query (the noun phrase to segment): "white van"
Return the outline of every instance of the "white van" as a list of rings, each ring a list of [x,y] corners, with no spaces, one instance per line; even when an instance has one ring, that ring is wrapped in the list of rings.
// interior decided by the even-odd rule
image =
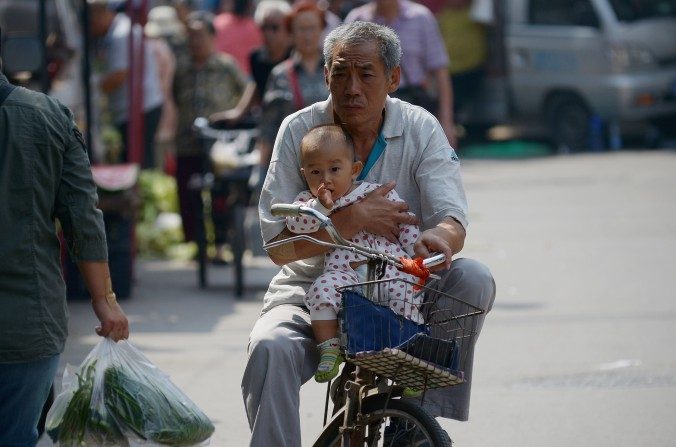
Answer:
[[[489,79],[472,115],[499,122],[518,117],[541,118],[548,127],[555,143],[562,149],[580,150],[590,147],[590,137],[600,122],[615,135],[615,146],[624,123],[653,120],[668,128],[676,128],[676,0],[498,0],[495,10],[499,13],[497,25],[504,57],[504,77]]]

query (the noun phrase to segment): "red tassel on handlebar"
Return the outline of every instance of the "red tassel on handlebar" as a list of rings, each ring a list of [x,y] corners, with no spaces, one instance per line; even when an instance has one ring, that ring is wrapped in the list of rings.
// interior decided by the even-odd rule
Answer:
[[[414,290],[420,290],[425,283],[430,274],[430,270],[423,265],[423,258],[418,257],[411,259],[404,257],[400,257],[399,260],[403,267],[401,271],[415,276],[419,278],[419,280],[416,286],[414,286]]]

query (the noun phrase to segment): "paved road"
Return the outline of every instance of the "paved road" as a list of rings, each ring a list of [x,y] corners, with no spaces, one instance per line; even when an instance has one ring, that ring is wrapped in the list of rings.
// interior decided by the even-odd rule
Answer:
[[[463,169],[470,202],[472,223],[464,254],[490,264],[498,285],[497,303],[485,326],[477,352],[471,422],[441,421],[459,447],[676,446],[676,255],[676,152],[624,152],[511,161],[466,161]],[[248,430],[239,392],[248,332],[260,310],[262,290],[276,270],[262,259],[254,258],[249,274],[252,287],[244,301],[232,300],[228,267],[212,268],[217,283],[206,292],[196,289],[194,266],[167,262],[140,262],[135,296],[124,304],[132,322],[132,341],[201,406],[217,425],[211,446],[245,446],[248,442]],[[71,336],[62,360],[77,364],[96,341],[93,331],[95,321],[86,303],[72,302],[71,306]],[[301,392],[303,432],[308,440],[319,431],[323,408],[323,388],[311,382]]]

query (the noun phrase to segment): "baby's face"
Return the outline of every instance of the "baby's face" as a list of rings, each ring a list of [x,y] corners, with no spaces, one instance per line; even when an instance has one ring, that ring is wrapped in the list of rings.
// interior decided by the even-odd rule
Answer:
[[[351,149],[344,142],[332,142],[327,146],[322,148],[316,147],[307,148],[304,150],[301,170],[313,195],[317,197],[317,191],[321,184],[331,192],[332,200],[336,200],[349,192],[354,181],[357,177],[361,169],[361,163],[354,162]]]

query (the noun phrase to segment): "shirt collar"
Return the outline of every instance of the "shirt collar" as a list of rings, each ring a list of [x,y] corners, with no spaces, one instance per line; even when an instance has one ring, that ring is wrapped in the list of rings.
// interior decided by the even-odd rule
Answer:
[[[9,84],[9,82],[6,76],[1,72],[0,73],[0,85],[5,84]]]
[[[388,94],[385,104],[385,114],[384,121],[381,132],[385,138],[390,138],[402,136],[403,132],[403,122],[401,105],[401,101],[393,99]]]

